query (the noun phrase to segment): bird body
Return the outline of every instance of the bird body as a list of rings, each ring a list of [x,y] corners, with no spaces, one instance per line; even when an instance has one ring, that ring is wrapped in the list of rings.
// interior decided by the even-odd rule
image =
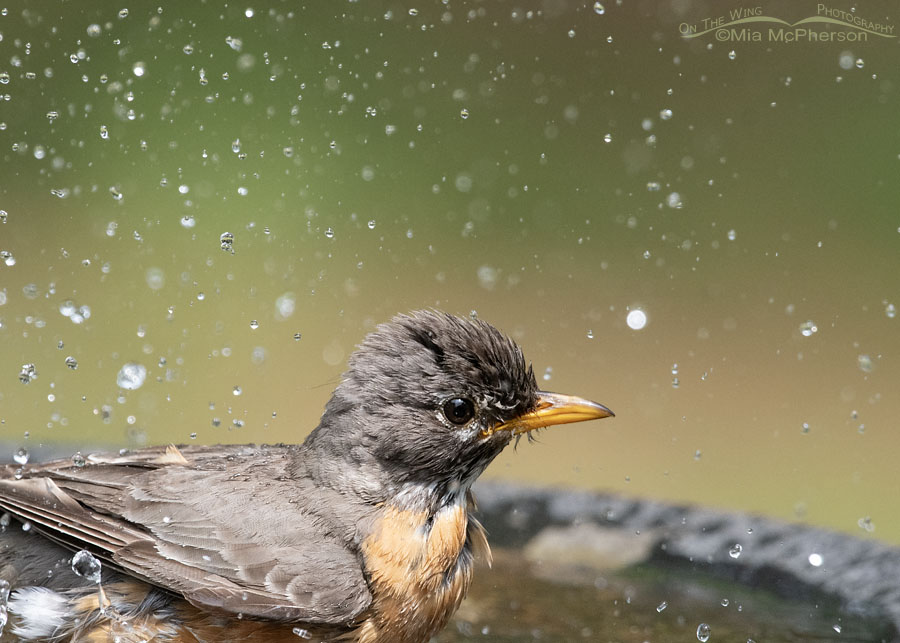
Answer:
[[[118,454],[89,456],[84,462],[55,461],[16,472],[11,465],[0,471],[0,509],[7,512],[0,525],[0,599],[6,582],[11,633],[25,640],[214,642],[302,640],[365,643],[423,643],[444,626],[467,593],[476,557],[491,558],[484,532],[472,515],[471,484],[514,436],[548,424],[611,416],[611,412],[596,403],[538,391],[532,371],[513,342],[484,322],[432,312],[397,317],[368,336],[351,360],[317,427],[302,445],[183,447],[156,447]]]

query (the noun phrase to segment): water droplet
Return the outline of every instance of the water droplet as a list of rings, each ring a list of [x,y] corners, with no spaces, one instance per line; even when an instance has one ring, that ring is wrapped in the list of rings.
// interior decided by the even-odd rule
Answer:
[[[648,319],[646,314],[642,309],[630,310],[626,317],[626,323],[628,327],[634,330],[641,330],[646,326]]]
[[[805,337],[809,337],[816,333],[818,329],[814,322],[809,320],[799,325],[801,326],[799,327],[801,334]]]
[[[732,559],[736,559],[740,557],[742,553],[743,548],[741,544],[735,543],[729,550],[729,555]]]
[[[730,229],[729,231],[728,229],[727,236],[728,240],[733,241],[736,239],[736,232],[734,229]]]
[[[132,69],[133,74],[137,77],[143,77],[146,72],[146,64],[143,62],[135,62]]]
[[[101,562],[89,552],[85,550],[81,550],[74,555],[71,560],[71,567],[73,572],[77,575],[84,578],[90,582],[99,584],[101,580]]]
[[[242,388],[239,386],[234,386],[233,391],[233,395],[236,396],[240,396],[242,393]]]
[[[100,25],[95,23],[91,23],[86,29],[87,36],[94,37],[99,37],[102,31]]]
[[[666,120],[666,121],[671,119],[673,115],[673,111],[667,108],[660,111],[660,117],[662,120]]]
[[[836,633],[840,634],[842,631],[842,626],[839,624],[834,624],[832,627],[832,628]]]
[[[592,330],[593,329],[588,329],[586,336],[590,340],[594,339],[594,334]]]
[[[253,331],[254,330],[258,329],[259,325],[257,320],[251,320],[250,323],[250,327]]]
[[[229,47],[235,51],[240,52],[242,49],[243,44],[241,39],[232,37],[233,36],[227,36],[225,40]]]
[[[117,385],[121,388],[127,390],[135,390],[141,387],[145,381],[147,372],[146,367],[138,363],[128,362],[122,366],[117,375]]]
[[[7,622],[8,616],[8,600],[11,587],[9,582],[0,578],[0,631],[1,633]],[[4,513],[0,518],[0,533],[7,531],[9,521],[9,513]]]
[[[325,237],[329,239],[333,239],[335,235],[333,228],[329,227],[327,227],[324,233]]]
[[[161,268],[155,267],[149,267],[145,273],[145,280],[149,288],[154,291],[159,290],[165,286],[165,274]]]
[[[598,1],[594,3],[593,8],[594,12],[598,15],[604,15],[605,13],[605,8],[602,3]]]
[[[857,58],[855,62],[855,66],[859,69],[862,69],[864,66],[864,60],[861,58]]]
[[[695,461],[699,461],[702,457],[702,451],[698,449],[697,448],[694,455],[694,459]]]
[[[28,384],[35,379],[36,379],[37,375],[34,363],[22,364],[19,376],[19,380],[24,384]]]
[[[28,463],[29,458],[29,454],[28,450],[24,447],[19,447],[13,455],[13,459],[16,463],[20,465],[24,465]]]
[[[820,567],[824,564],[824,559],[822,555],[818,553],[811,553],[808,557],[808,561],[811,566],[816,567]]]
[[[500,275],[499,271],[495,267],[487,265],[482,265],[477,270],[476,274],[480,286],[486,290],[493,290],[497,285]]]
[[[727,598],[722,598],[720,602],[720,604],[724,607],[728,607],[728,606],[730,603],[729,599]]]
[[[417,16],[418,14],[418,10],[415,8],[411,8],[408,10],[408,14],[411,16]]]
[[[275,301],[275,316],[277,320],[282,321],[286,320],[294,314],[296,309],[296,295],[292,292],[289,291],[282,294]]]
[[[293,337],[295,341],[299,341],[303,338],[302,337],[301,333],[298,332],[294,334]]]
[[[888,303],[885,308],[885,313],[887,317],[892,319],[896,317],[897,313],[896,306],[892,303]]]
[[[183,51],[186,55],[190,55],[193,53],[194,49],[192,45],[188,44],[183,47]]]
[[[859,369],[864,372],[868,373],[872,372],[874,368],[874,364],[872,359],[870,355],[864,354],[859,354],[857,360]]]
[[[16,264],[16,260],[11,252],[4,250],[0,252],[0,257],[3,261],[6,266],[11,267]]]
[[[803,422],[801,428],[801,433],[804,434],[808,434],[810,431],[810,426],[808,422]]]
[[[603,138],[603,139],[605,143],[609,143],[612,141],[612,137],[611,133],[606,133]]]
[[[313,635],[309,631],[303,628],[299,627],[294,627],[292,630],[293,634],[303,639],[311,639]]]
[[[669,208],[677,209],[681,209],[683,206],[682,200],[680,194],[677,192],[673,192],[668,195],[666,199],[666,203]]]
[[[543,374],[542,379],[545,381],[549,381],[552,377],[553,369],[551,366],[547,366],[544,373]]]
[[[190,215],[185,215],[181,218],[180,222],[182,226],[187,229],[190,229],[196,226],[196,221],[194,217]]]
[[[705,623],[700,623],[697,628],[696,633],[697,639],[702,643],[707,642],[710,638],[711,630],[709,625]]]
[[[67,356],[65,359],[65,363],[68,368],[72,370],[76,370],[78,366],[77,360],[71,356]]]
[[[195,439],[197,438],[197,433],[195,432],[191,432],[189,435],[190,439],[194,440]]]
[[[736,54],[735,50],[731,50],[728,54],[728,58],[731,60],[735,60],[736,58]]]
[[[662,601],[656,608],[656,612],[660,613],[665,610],[668,606],[668,605],[667,601]]]
[[[126,8],[122,8],[118,13],[119,19],[123,19],[127,17],[130,11]]]
[[[569,38],[573,38],[576,36],[576,32],[574,29],[570,29],[568,32],[568,36]]]
[[[469,115],[469,110],[466,108],[462,108],[460,111],[460,116],[463,120],[468,119]]]
[[[851,52],[847,51],[840,52],[838,63],[840,68],[844,70],[848,70],[852,68],[854,63],[854,58]],[[842,77],[838,76],[839,80]]]
[[[100,128],[100,137],[105,140],[109,139],[109,134],[108,129],[106,125],[101,125]]]
[[[233,244],[234,240],[234,235],[229,232],[225,232],[220,235],[220,246],[222,250],[229,253],[234,254]]]

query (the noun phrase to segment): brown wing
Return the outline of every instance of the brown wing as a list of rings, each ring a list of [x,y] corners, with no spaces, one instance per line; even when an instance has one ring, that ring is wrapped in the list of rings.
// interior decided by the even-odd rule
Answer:
[[[29,469],[23,479],[0,478],[0,507],[31,523],[46,536],[74,549],[86,548],[120,568],[157,585],[179,593],[194,605],[273,620],[329,624],[348,624],[368,607],[372,601],[357,554],[347,545],[353,537],[323,510],[326,491],[312,487],[308,481],[291,479],[284,474],[290,448],[211,447],[190,449],[149,449],[122,456],[88,456],[85,467],[73,467],[70,462],[56,462]]]

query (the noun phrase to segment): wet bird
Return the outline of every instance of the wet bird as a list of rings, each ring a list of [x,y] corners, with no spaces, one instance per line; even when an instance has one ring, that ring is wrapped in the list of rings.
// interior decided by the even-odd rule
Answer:
[[[484,321],[426,311],[397,316],[368,335],[353,355],[316,428],[301,445],[150,448],[32,466],[0,468],[0,624],[7,616],[6,635],[26,640],[223,642],[228,641],[299,641],[375,643],[424,643],[445,625],[467,593],[476,557],[490,557],[484,531],[472,515],[471,483],[513,439],[541,427],[613,416],[606,407],[588,400],[539,390],[532,370],[513,341]]]

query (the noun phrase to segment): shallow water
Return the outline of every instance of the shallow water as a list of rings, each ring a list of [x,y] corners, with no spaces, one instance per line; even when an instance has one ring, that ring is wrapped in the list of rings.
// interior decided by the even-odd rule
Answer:
[[[533,566],[512,550],[497,551],[493,569],[479,568],[471,593],[449,627],[435,639],[443,643],[478,640],[508,643],[529,641],[626,643],[696,641],[698,628],[704,622],[709,628],[709,641],[726,641],[780,643],[823,641],[892,641],[893,630],[888,625],[841,613],[834,602],[824,598],[791,599],[721,580],[686,568],[665,568],[644,565],[605,574],[576,568],[560,568],[535,574]]]

